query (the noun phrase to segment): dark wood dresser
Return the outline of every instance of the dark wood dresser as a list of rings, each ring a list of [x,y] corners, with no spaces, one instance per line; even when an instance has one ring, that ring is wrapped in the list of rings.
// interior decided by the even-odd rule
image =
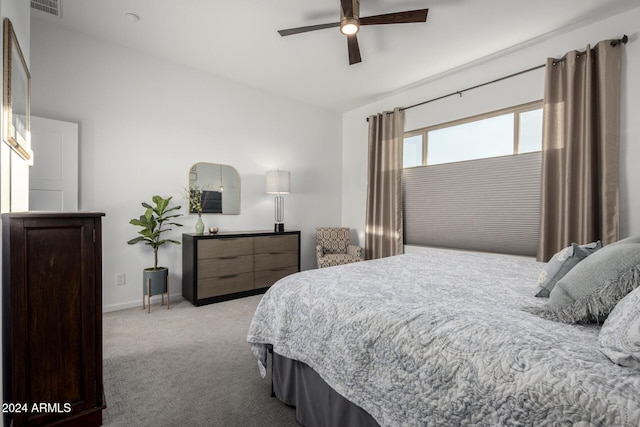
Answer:
[[[182,291],[183,297],[197,306],[234,298],[256,294],[264,291],[279,279],[293,273],[300,271],[300,231],[288,231],[280,233],[255,231],[244,232],[209,234],[183,234],[183,262]]]
[[[6,408],[12,413],[5,413],[5,425],[22,426],[98,426],[102,424],[102,409],[106,408],[103,390],[102,353],[102,280],[101,218],[105,214],[92,212],[28,212],[2,214],[3,352],[3,392]]]

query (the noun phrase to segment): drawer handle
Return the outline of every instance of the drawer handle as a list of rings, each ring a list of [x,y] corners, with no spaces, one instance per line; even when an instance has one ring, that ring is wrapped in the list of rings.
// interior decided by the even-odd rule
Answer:
[[[236,256],[228,256],[226,257],[219,257],[219,259],[224,260],[234,259],[238,257]]]
[[[231,275],[227,275],[219,276],[219,279],[226,279],[230,278],[237,277],[237,274],[229,274]]]
[[[279,268],[274,268],[270,270],[274,272],[286,270],[288,268],[286,267],[281,267]]]
[[[273,255],[277,255],[285,253],[286,252],[282,251],[280,252],[271,252],[268,254]]]

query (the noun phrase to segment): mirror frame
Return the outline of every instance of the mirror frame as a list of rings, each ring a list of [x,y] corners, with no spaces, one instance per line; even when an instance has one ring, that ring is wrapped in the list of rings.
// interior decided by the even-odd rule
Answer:
[[[204,195],[201,196],[202,214],[240,215],[241,205],[241,179],[239,174],[235,168],[230,165],[206,162],[199,162],[192,165],[189,170],[188,183],[188,192],[191,197],[193,189],[193,184],[197,183],[198,165],[209,165],[220,169],[219,173],[220,177],[219,186],[223,190],[208,190],[207,187],[216,186],[215,179],[211,184],[207,183],[203,185],[198,184],[198,190],[211,192],[213,197],[208,201],[203,201]],[[189,198],[188,211],[189,214],[198,214],[197,210],[193,208],[190,197]],[[225,185],[225,176],[228,182],[230,172],[234,174],[235,182]],[[212,206],[220,205],[220,211],[214,211],[205,207],[208,204]],[[226,205],[232,207],[225,211],[225,200],[227,201]],[[238,208],[233,208],[234,204]]]

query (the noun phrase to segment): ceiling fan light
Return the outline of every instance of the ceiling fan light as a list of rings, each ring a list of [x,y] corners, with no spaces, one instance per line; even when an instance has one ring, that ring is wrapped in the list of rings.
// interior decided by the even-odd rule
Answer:
[[[357,19],[353,18],[344,18],[341,23],[340,31],[344,34],[347,35],[352,35],[358,32],[359,30],[359,23]]]

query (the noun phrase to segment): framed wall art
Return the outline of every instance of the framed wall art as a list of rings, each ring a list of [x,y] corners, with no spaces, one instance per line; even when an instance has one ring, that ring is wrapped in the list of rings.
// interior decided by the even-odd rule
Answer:
[[[30,142],[30,74],[12,25],[9,19],[4,18],[4,44],[3,51],[4,55],[3,96],[3,140],[26,161],[31,159]]]

